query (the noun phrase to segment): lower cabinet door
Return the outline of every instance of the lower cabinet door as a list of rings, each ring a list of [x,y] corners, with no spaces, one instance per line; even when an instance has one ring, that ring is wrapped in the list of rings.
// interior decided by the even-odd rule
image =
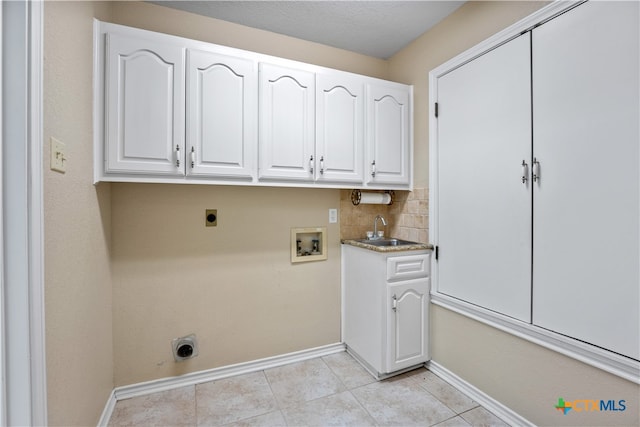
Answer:
[[[387,341],[386,374],[427,361],[428,355],[428,312],[429,278],[417,279],[388,284],[387,289]]]

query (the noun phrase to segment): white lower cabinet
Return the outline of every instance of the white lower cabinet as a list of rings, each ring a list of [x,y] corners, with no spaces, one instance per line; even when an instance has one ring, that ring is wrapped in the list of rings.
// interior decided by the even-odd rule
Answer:
[[[402,372],[406,369],[422,364],[428,360],[428,319],[430,254],[426,251],[414,251],[383,253],[347,245],[342,245],[343,339],[349,352],[367,368],[378,379]]]

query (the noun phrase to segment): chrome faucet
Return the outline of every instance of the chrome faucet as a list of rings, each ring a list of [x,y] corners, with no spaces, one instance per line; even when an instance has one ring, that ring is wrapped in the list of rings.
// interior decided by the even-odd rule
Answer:
[[[377,215],[374,220],[374,233],[372,239],[377,239],[381,238],[378,235],[377,230],[377,226],[378,220],[381,220],[383,226],[387,226],[387,222],[386,221],[381,215]]]

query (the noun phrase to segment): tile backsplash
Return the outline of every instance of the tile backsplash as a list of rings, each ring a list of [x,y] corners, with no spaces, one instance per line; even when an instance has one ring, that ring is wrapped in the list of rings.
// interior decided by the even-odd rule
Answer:
[[[394,191],[394,199],[392,205],[381,205],[367,204],[353,205],[351,201],[351,190],[341,190],[340,213],[340,239],[366,238],[366,231],[372,231],[375,216],[381,214],[389,224],[385,227],[381,227],[379,222],[379,229],[384,229],[386,236],[425,243],[429,243],[428,228],[428,188],[417,188],[412,191]]]

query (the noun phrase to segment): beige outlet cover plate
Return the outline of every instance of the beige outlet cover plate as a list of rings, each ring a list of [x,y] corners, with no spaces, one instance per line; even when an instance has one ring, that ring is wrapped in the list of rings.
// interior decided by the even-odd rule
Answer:
[[[206,209],[205,214],[205,226],[208,227],[213,227],[217,226],[217,220],[218,218],[217,209]]]

